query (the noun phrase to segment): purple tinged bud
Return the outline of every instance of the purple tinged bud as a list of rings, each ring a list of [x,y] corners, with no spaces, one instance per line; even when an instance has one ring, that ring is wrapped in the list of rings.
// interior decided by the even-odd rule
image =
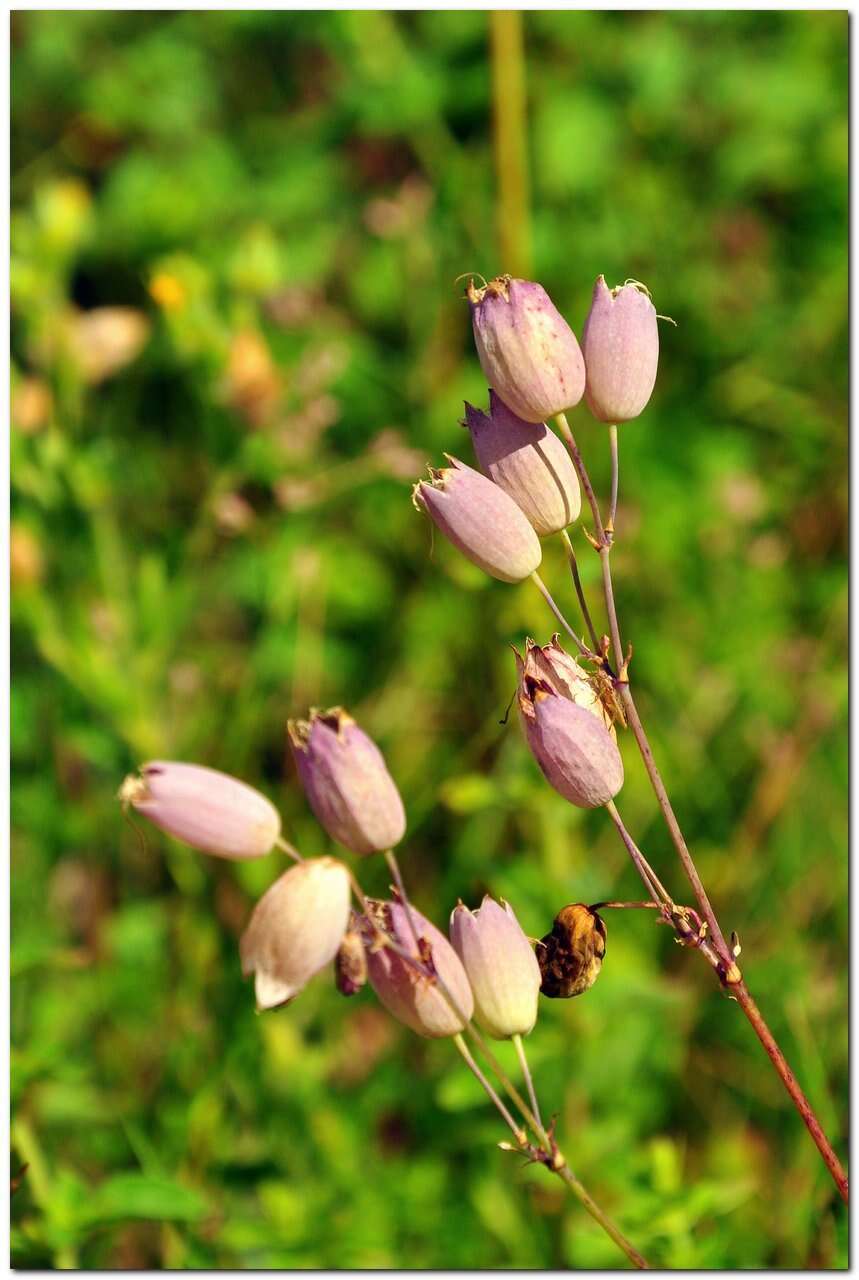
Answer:
[[[431,480],[418,482],[413,488],[413,500],[416,507],[426,512],[441,531],[467,558],[490,575],[505,582],[519,582],[530,576],[539,566],[542,556],[540,542],[531,524],[512,498],[488,478],[454,458],[445,455],[450,465],[441,469],[430,469]]]
[[[480,289],[469,283],[466,295],[471,305],[473,329],[478,356],[488,383],[511,410],[526,422],[542,423],[551,416],[573,407],[581,400],[585,385],[585,364],[576,336],[555,307],[545,290],[537,283],[501,276]]]
[[[312,711],[309,720],[291,720],[288,724],[288,733],[295,762],[310,805],[317,819],[331,837],[355,853],[364,855],[393,848],[403,837],[406,827],[406,816],[400,795],[377,746],[342,708],[336,707],[326,711]]]
[[[593,808],[607,804],[621,789],[624,778],[622,759],[616,745],[605,726],[593,712],[554,692],[547,681],[523,674],[520,678],[518,697],[520,712],[528,746],[547,780],[564,798],[578,807]]]
[[[592,712],[605,725],[614,740],[617,738],[611,711],[600,696],[600,684],[598,678],[582,668],[576,659],[565,651],[560,643],[559,636],[556,632],[548,645],[538,646],[530,637],[525,640],[525,659],[514,649],[520,687],[524,676],[544,682],[552,692]]]
[[[280,817],[271,802],[253,788],[227,774],[199,765],[175,762],[155,761],[142,765],[138,775],[128,775],[120,789],[119,798],[149,819],[157,827],[201,852],[224,858],[238,860],[264,856],[270,852],[280,835]]]
[[[596,280],[591,307],[583,331],[583,349],[587,373],[585,397],[592,414],[600,421],[614,424],[626,422],[638,416],[649,401],[656,379],[659,350],[657,314],[645,286],[633,281],[609,290],[602,275]]]
[[[416,947],[405,908],[398,902],[383,902],[371,900],[369,904],[375,926],[364,920],[369,981],[381,1002],[393,1016],[420,1035],[429,1038],[444,1038],[461,1032],[474,1011],[473,995],[462,963],[446,938],[436,927],[410,904],[409,911],[422,945],[420,953]],[[428,960],[451,997],[459,1013],[454,1011],[440,990],[437,982],[422,974],[402,956],[380,942],[376,929],[384,932],[417,961],[426,966]]]
[[[507,903],[499,904],[487,895],[478,909],[472,912],[460,902],[451,915],[450,928],[451,941],[464,966],[474,996],[475,1018],[488,1035],[496,1039],[505,1039],[517,1034],[527,1035],[536,1023],[541,976],[538,960],[511,907]]]
[[[486,414],[465,403],[466,424],[470,432],[477,459],[483,473],[515,501],[539,536],[547,536],[560,531],[577,519],[581,508],[581,492],[575,469],[565,446],[545,424],[525,422],[508,408],[495,391],[490,390],[490,413]]]
[[[330,856],[303,861],[291,867],[270,887],[257,904],[240,942],[242,972],[246,976],[254,972],[257,1005],[262,1010],[290,1002],[314,975],[333,960],[341,945],[349,923],[351,889],[348,868]]]

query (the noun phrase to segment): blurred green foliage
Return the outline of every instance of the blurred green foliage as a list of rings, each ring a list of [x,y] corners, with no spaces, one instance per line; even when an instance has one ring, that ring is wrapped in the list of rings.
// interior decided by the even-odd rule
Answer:
[[[19,1267],[611,1267],[620,1255],[556,1182],[495,1149],[501,1127],[447,1044],[422,1042],[386,1018],[368,992],[347,1004],[322,975],[292,1007],[258,1018],[238,967],[237,938],[254,900],[279,872],[277,857],[242,866],[207,860],[123,819],[114,794],[124,774],[146,756],[197,760],[248,778],[280,804],[290,837],[310,855],[327,849],[285,761],[285,719],[313,704],[345,703],[381,744],[407,801],[411,828],[401,857],[417,904],[441,923],[459,895],[473,904],[487,888],[512,900],[527,931],[539,937],[563,902],[638,895],[636,879],[603,815],[573,810],[543,784],[514,724],[499,725],[514,682],[509,643],[551,634],[551,620],[533,589],[490,582],[430,533],[409,502],[409,482],[445,449],[471,459],[458,419],[463,399],[486,400],[457,274],[505,270],[496,250],[488,14],[465,12],[97,12],[13,14],[12,137],[13,1174],[29,1163],[13,1202],[13,1259]],[[623,427],[616,584],[643,712],[684,827],[726,928],[739,930],[748,981],[840,1150],[846,1139],[847,13],[743,11],[526,13],[534,272],[579,331],[596,274],[647,281],[666,324],[657,393],[640,421]],[[717,993],[708,970],[638,912],[612,915],[604,975],[584,1000],[547,1003],[529,1044],[541,1096],[583,1181],[652,1261],[671,1267],[844,1267],[847,1217],[809,1139],[740,1012]],[[687,894],[636,755],[626,744],[625,819],[679,898]],[[607,483],[606,434],[580,409],[572,421],[600,489]],[[572,610],[560,546],[545,546],[545,575]],[[361,863],[366,889],[384,891],[384,866]],[[598,605],[596,569],[578,532],[587,585]]]

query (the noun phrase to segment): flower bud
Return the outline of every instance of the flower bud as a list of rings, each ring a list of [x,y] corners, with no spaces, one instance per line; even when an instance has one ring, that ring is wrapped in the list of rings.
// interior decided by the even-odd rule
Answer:
[[[612,738],[616,740],[616,735],[611,708],[602,698],[599,677],[584,670],[575,658],[566,652],[560,643],[559,636],[556,632],[548,645],[539,646],[530,638],[526,638],[525,659],[514,649],[520,685],[524,676],[531,677],[546,684],[556,694],[594,713],[607,728]]]
[[[576,336],[538,283],[514,279],[505,274],[479,289],[471,282],[467,289],[478,356],[487,381],[511,410],[526,422],[543,423],[548,417],[573,407],[581,400],[585,385],[585,364]]]
[[[441,1038],[458,1034],[473,1014],[474,1002],[467,976],[458,956],[442,933],[410,904],[409,911],[422,945],[418,951],[405,909],[400,902],[371,901],[372,922],[365,921],[365,934],[369,980],[379,999],[392,1015],[420,1035],[430,1038]],[[439,988],[438,982],[420,973],[402,956],[373,938],[378,928],[390,936],[400,947],[426,967],[428,962],[453,999],[458,1011],[454,1011]]]
[[[586,369],[585,397],[592,414],[602,422],[617,424],[637,417],[649,401],[656,379],[659,349],[657,314],[645,287],[633,281],[609,290],[602,275],[596,280],[591,307],[583,331],[583,347]]]
[[[359,931],[350,928],[343,939],[335,959],[335,979],[337,990],[345,996],[355,995],[363,988],[367,980],[367,966],[364,942]]]
[[[537,944],[536,953],[541,973],[541,992],[551,998],[570,998],[581,994],[592,986],[600,972],[606,949],[606,929],[602,918],[585,904],[571,904],[563,908],[556,917],[551,931]]]
[[[280,834],[280,818],[274,806],[259,792],[227,774],[198,765],[174,762],[155,761],[142,765],[138,775],[129,775],[120,788],[119,799],[144,815],[159,828],[202,852],[229,859],[255,858],[269,854]]]
[[[254,972],[257,1005],[262,1010],[290,1002],[314,975],[334,959],[348,926],[350,907],[350,877],[345,865],[329,856],[303,861],[291,867],[270,887],[257,904],[240,942],[241,969],[245,977]]]
[[[288,734],[300,778],[315,816],[331,837],[357,854],[368,854],[389,849],[399,843],[405,833],[406,819],[401,797],[377,746],[342,708],[336,707],[324,712],[312,711],[309,720],[291,720],[288,724]]]
[[[513,499],[525,515],[539,536],[548,536],[565,528],[578,517],[581,507],[581,493],[576,472],[565,446],[545,424],[525,422],[509,410],[494,390],[489,390],[490,410],[488,415],[465,403],[466,423],[471,435],[477,460],[484,474]]]
[[[464,966],[474,997],[475,1018],[488,1035],[496,1039],[505,1039],[517,1034],[528,1035],[536,1022],[538,997],[541,981],[540,967],[530,944],[509,904],[500,905],[487,895],[478,909],[472,912],[460,902],[451,915],[450,928],[451,941]]]
[[[450,466],[440,469],[430,468],[430,481],[419,481],[413,488],[413,500],[416,507],[424,510],[443,533],[466,557],[490,575],[505,582],[518,582],[530,576],[541,563],[542,552],[538,537],[525,515],[505,491],[482,474],[446,454]]]
[[[623,764],[617,747],[604,725],[593,712],[555,693],[549,682],[522,674],[518,694],[519,708],[529,748],[549,783],[569,802],[579,807],[592,808],[604,805],[619,791],[623,783]]]

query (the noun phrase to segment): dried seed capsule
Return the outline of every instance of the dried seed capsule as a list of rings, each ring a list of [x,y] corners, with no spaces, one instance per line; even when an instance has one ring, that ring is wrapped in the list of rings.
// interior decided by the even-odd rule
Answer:
[[[422,944],[420,952],[416,946],[405,909],[401,903],[370,900],[373,923],[365,921],[364,930],[369,981],[380,1000],[392,1015],[420,1035],[430,1038],[440,1038],[459,1034],[473,1014],[474,1002],[467,976],[458,956],[442,933],[411,905],[409,911]],[[404,950],[423,965],[429,963],[450,994],[459,1012],[454,1011],[440,990],[438,982],[420,973],[404,958],[388,947],[379,944],[373,924],[392,938]]]
[[[469,284],[466,294],[471,305],[473,329],[478,356],[487,381],[514,413],[526,422],[541,423],[551,416],[575,406],[581,400],[585,385],[585,364],[575,334],[554,306],[545,290],[538,283],[514,279],[505,274],[481,288]]]
[[[505,1039],[517,1034],[527,1035],[535,1025],[541,977],[540,969],[532,948],[509,904],[500,905],[487,895],[478,909],[472,912],[460,902],[451,915],[450,928],[451,941],[464,966],[474,997],[475,1019],[492,1038]]]
[[[540,564],[542,553],[538,537],[525,515],[511,498],[488,478],[454,458],[445,455],[450,465],[441,469],[430,468],[430,481],[420,481],[413,487],[413,500],[416,507],[425,511],[444,534],[466,557],[490,575],[505,582],[518,582],[530,576]]]
[[[585,808],[604,806],[619,791],[623,783],[623,765],[617,746],[603,724],[594,713],[555,693],[547,681],[523,674],[519,682],[518,700],[523,725],[529,748],[549,783],[572,804]]]
[[[246,976],[254,972],[257,1005],[262,1010],[290,1002],[314,975],[333,960],[343,940],[349,920],[351,887],[348,868],[330,856],[303,861],[291,867],[270,887],[257,904],[240,942],[242,972]]]
[[[609,290],[603,276],[599,276],[595,285],[591,307],[583,331],[583,347],[586,369],[585,398],[592,413],[600,421],[617,424],[637,417],[649,401],[656,379],[659,350],[657,315],[646,288],[633,281]]]
[[[546,683],[553,692],[594,713],[616,741],[613,714],[620,714],[614,697],[609,697],[597,676],[586,671],[575,658],[565,651],[560,642],[558,633],[554,633],[549,645],[539,646],[530,637],[525,639],[525,659],[514,649],[520,686],[524,675]]]
[[[309,720],[291,720],[288,724],[288,734],[299,775],[315,816],[331,837],[357,854],[367,854],[392,848],[403,838],[406,826],[405,813],[400,795],[377,746],[342,708],[336,707],[326,711],[312,711]]]
[[[367,965],[364,943],[360,932],[356,929],[350,929],[345,935],[335,958],[335,979],[337,990],[345,996],[356,995],[367,982]]]
[[[556,917],[551,931],[537,944],[536,953],[542,978],[541,993],[552,998],[568,998],[579,995],[591,987],[599,975],[606,949],[606,927],[601,917],[584,904],[571,904],[563,908]]]
[[[166,832],[200,851],[220,857],[236,860],[263,856],[271,851],[280,834],[280,818],[274,806],[259,792],[231,776],[203,766],[176,762],[154,761],[142,765],[138,775],[128,775],[120,789],[119,798]]]
[[[494,390],[489,390],[490,410],[488,415],[465,403],[466,423],[471,435],[477,459],[483,473],[509,495],[523,512],[539,536],[548,536],[565,528],[578,517],[581,507],[581,493],[576,472],[566,448],[557,436],[543,423],[535,424],[522,420],[506,406]]]

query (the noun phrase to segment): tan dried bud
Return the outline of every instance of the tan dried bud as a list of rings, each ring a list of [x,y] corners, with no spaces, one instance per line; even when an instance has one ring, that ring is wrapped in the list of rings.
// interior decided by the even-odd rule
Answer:
[[[350,929],[345,935],[335,958],[335,982],[338,991],[345,996],[351,996],[357,994],[367,982],[367,962],[364,944],[359,931]]]

